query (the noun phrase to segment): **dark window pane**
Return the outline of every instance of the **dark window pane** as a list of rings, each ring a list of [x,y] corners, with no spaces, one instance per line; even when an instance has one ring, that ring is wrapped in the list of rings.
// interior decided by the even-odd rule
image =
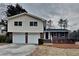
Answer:
[[[33,26],[33,22],[30,22],[30,26]]]
[[[64,33],[60,33],[61,36],[64,36]]]
[[[37,26],[37,22],[34,22],[34,26]]]
[[[55,36],[57,36],[55,31],[53,34]]]
[[[19,22],[19,26],[22,26],[22,22]]]
[[[46,32],[46,39],[48,39],[48,32]]]
[[[17,26],[18,26],[18,22],[14,22],[14,25]]]

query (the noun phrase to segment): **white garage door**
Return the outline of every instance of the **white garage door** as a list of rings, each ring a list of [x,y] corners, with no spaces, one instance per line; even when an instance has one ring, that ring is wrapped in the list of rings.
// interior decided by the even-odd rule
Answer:
[[[34,44],[38,44],[38,39],[40,38],[40,34],[36,33],[28,33],[28,43]]]
[[[25,43],[25,33],[13,33],[13,43]]]

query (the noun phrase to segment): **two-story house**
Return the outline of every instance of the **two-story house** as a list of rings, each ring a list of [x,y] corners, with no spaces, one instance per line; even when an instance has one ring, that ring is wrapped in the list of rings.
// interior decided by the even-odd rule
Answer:
[[[12,35],[11,39],[12,37],[12,42],[15,43],[23,43],[34,44],[38,44],[38,39],[43,35],[44,29],[44,24],[45,20],[41,18],[28,13],[23,13],[9,17],[8,18],[8,33],[10,33],[10,35]]]
[[[56,29],[46,28],[46,22],[48,22],[44,19],[33,15],[28,13],[23,13],[9,17],[8,18],[8,25],[7,30],[8,28],[9,37],[12,41],[12,43],[23,43],[34,44],[38,44],[38,39],[40,38],[44,38],[42,39],[49,41],[47,40],[54,41],[52,40],[66,39],[64,40],[68,39],[68,36],[69,30],[65,29]]]

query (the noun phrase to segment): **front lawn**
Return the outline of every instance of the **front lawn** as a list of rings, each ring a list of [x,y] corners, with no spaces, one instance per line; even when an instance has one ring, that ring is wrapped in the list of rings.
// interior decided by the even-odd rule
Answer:
[[[79,56],[79,46],[77,46],[72,44],[71,46],[71,44],[67,45],[69,44],[65,45],[67,44],[62,45],[64,44],[57,44],[59,45],[56,44],[54,45],[39,45],[37,49],[30,55],[35,56]],[[76,46],[77,48],[74,47]],[[61,47],[60,48],[60,46],[61,46]],[[69,47],[70,46],[72,47]]]

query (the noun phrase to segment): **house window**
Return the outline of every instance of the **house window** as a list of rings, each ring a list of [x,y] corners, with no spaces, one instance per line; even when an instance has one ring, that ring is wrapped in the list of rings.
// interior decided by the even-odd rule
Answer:
[[[17,26],[18,26],[18,22],[14,22],[14,25]]]
[[[52,34],[55,36],[57,36],[57,33],[55,32]]]
[[[37,26],[37,22],[30,22],[30,26]]]
[[[37,26],[37,22],[34,22],[34,26]]]
[[[22,26],[22,22],[21,21],[17,21],[13,23],[15,24],[13,25],[18,26]]]
[[[19,25],[20,26],[22,26],[22,22],[20,20]]]
[[[30,22],[30,26],[33,26],[33,22]]]
[[[60,33],[61,36],[64,36],[64,33]]]
[[[45,37],[46,35],[46,39],[48,39],[48,33],[47,31]]]

